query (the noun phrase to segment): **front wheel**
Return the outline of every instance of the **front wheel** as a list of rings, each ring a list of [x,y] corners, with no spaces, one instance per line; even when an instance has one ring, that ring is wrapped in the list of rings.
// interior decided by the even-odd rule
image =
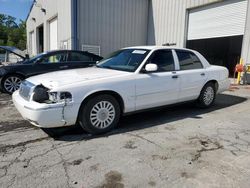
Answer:
[[[2,90],[7,93],[11,94],[17,90],[18,90],[23,79],[21,76],[17,75],[10,75],[6,76],[6,77],[2,79],[1,84]]]
[[[79,122],[82,128],[86,131],[92,134],[101,134],[109,131],[115,127],[118,123],[120,116],[120,106],[116,99],[113,96],[104,94],[106,95],[100,95],[90,99],[81,107],[79,114]]]
[[[207,108],[213,105],[214,102],[216,97],[216,92],[215,85],[212,83],[207,83],[203,88],[198,99],[198,105],[203,108]]]

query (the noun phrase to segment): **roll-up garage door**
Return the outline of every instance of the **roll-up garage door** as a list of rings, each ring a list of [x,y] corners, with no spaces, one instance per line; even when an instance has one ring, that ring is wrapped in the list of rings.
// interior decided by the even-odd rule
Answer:
[[[187,40],[191,40],[222,37],[242,35],[244,34],[246,17],[247,7],[247,0],[228,0],[220,3],[212,4],[204,7],[193,9],[189,11],[188,32]]]
[[[49,48],[50,50],[54,50],[58,49],[58,38],[57,33],[58,35],[57,31],[58,23],[57,18],[54,19],[49,22],[49,46],[50,44]]]

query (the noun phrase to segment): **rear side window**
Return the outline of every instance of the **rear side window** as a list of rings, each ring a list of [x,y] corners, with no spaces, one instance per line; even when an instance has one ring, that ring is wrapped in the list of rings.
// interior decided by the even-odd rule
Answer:
[[[158,50],[152,54],[152,58],[149,61],[149,63],[152,63],[157,65],[158,67],[158,71],[156,72],[164,72],[171,71],[175,70],[175,65],[173,57],[172,52],[171,50]]]
[[[199,69],[203,68],[201,61],[199,59],[194,53],[185,51],[179,51],[177,50],[176,52],[179,60],[180,66],[180,70],[184,70]]]
[[[70,52],[68,61],[75,62],[90,61],[92,61],[92,57],[86,54],[82,53],[74,52]]]

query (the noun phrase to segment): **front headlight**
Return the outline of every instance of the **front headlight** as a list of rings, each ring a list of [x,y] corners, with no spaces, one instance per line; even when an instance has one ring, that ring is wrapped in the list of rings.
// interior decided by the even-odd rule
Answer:
[[[45,103],[49,104],[65,102],[71,102],[72,100],[72,94],[69,92],[50,92],[48,88],[47,88],[42,85],[36,86],[33,93],[33,101],[41,103]]]
[[[48,92],[49,100],[50,101],[53,103],[58,103],[67,101],[68,102],[72,101],[72,94],[69,92]]]

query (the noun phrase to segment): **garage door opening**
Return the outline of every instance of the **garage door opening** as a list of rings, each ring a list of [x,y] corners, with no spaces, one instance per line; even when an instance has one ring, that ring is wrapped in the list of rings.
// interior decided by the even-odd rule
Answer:
[[[208,59],[211,64],[220,65],[227,67],[232,77],[235,65],[238,63],[241,55],[242,42],[245,29],[246,18],[247,8],[247,0],[228,0],[217,3],[210,4],[202,7],[191,9],[189,10],[187,30],[187,47],[198,51],[204,55]]]
[[[42,24],[39,28],[38,26],[37,32],[38,30],[37,35],[38,33],[38,53],[42,53],[44,50],[44,27]]]
[[[211,64],[224,66],[228,68],[231,77],[233,76],[234,70],[235,65],[239,62],[241,54],[241,50],[242,46],[243,36],[231,36],[233,37],[212,38],[208,39],[192,40],[187,41],[187,48],[193,49],[199,51]]]

